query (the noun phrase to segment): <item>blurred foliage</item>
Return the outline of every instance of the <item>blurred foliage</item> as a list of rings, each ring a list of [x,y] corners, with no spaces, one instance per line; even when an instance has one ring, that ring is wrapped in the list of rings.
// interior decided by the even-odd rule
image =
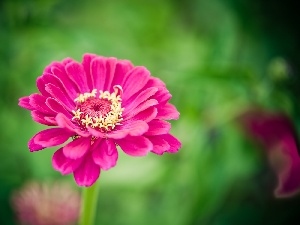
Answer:
[[[99,224],[122,225],[131,224],[171,224],[175,225],[204,224],[212,225],[243,224],[294,224],[300,206],[299,197],[283,200],[274,198],[272,193],[276,185],[276,178],[269,166],[264,152],[245,138],[235,121],[240,112],[254,106],[288,113],[299,128],[299,64],[299,31],[296,27],[295,9],[290,1],[229,0],[145,1],[132,0],[124,1],[118,0],[106,1],[94,0],[80,1],[46,0],[42,1],[26,0],[1,0],[0,5],[0,107],[0,116],[2,128],[0,134],[0,224],[14,224],[9,201],[11,191],[29,179],[45,180],[67,179],[74,184],[71,176],[62,178],[51,166],[51,157],[54,151],[50,149],[30,154],[26,146],[29,138],[44,127],[31,121],[30,114],[17,106],[18,98],[36,92],[35,81],[49,62],[69,57],[79,60],[84,52],[129,59],[136,65],[144,65],[156,76],[164,80],[173,96],[172,101],[178,108],[181,114],[180,120],[172,122],[172,131],[184,144],[178,154],[158,156],[152,154],[143,158],[130,158],[121,153],[117,166],[109,171],[102,172],[100,180],[102,187],[99,198],[97,219]]]

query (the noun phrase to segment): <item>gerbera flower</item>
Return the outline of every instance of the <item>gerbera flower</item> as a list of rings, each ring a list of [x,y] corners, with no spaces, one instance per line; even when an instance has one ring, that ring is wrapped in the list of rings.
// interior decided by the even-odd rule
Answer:
[[[23,225],[75,225],[79,217],[80,205],[81,198],[79,193],[74,190],[66,183],[60,183],[56,182],[51,184],[47,183],[29,182],[23,186],[20,190],[15,191],[12,196],[12,206],[14,211],[15,211],[18,222]]]
[[[171,125],[166,120],[178,119],[179,113],[173,105],[168,102],[171,96],[164,83],[159,79],[151,76],[149,71],[145,67],[132,65],[130,61],[103,57],[91,54],[85,54],[81,63],[69,58],[65,59],[61,62],[54,62],[45,68],[44,72],[37,80],[37,86],[40,92],[19,99],[19,105],[24,108],[30,110],[33,120],[39,123],[54,127],[42,131],[33,136],[28,143],[30,151],[38,151],[48,147],[58,146],[67,142],[64,146],[58,149],[54,154],[52,160],[53,167],[64,175],[73,173],[76,183],[81,186],[90,186],[98,179],[101,169],[107,170],[115,166],[118,158],[117,145],[129,156],[144,156],[151,152],[158,154],[177,152],[181,145],[178,139],[170,134]]]
[[[243,127],[249,136],[260,144],[266,151],[268,158],[278,177],[278,183],[274,192],[276,197],[286,197],[294,195],[300,191],[300,162],[298,140],[296,133],[296,130],[291,120],[287,115],[280,113],[276,113],[260,110],[250,110],[241,115],[240,121]]]

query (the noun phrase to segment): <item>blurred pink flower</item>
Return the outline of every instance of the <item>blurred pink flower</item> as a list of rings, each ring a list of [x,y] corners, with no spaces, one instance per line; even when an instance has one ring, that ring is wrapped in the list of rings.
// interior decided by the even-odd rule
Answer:
[[[17,220],[23,225],[71,225],[76,224],[79,216],[80,204],[80,196],[78,192],[74,190],[66,183],[60,183],[48,184],[44,183],[30,182],[17,191],[12,195],[12,205],[17,217]]]
[[[175,153],[181,146],[180,141],[170,134],[171,124],[165,121],[179,118],[179,113],[175,107],[168,102],[171,96],[164,83],[159,79],[151,76],[149,71],[145,67],[132,65],[130,61],[113,58],[107,58],[91,54],[84,54],[81,64],[69,58],[59,62],[54,62],[47,66],[42,75],[37,80],[37,86],[40,92],[29,96],[20,98],[19,105],[24,108],[30,110],[33,120],[39,123],[54,127],[40,132],[33,136],[29,143],[29,151],[36,151],[65,143],[71,136],[73,140],[57,150],[54,154],[52,160],[53,167],[64,175],[72,173],[78,185],[83,186],[90,186],[98,179],[101,169],[107,170],[115,166],[118,158],[117,145],[127,154],[133,156],[144,156],[151,152],[158,154],[166,152]]]
[[[241,116],[241,120],[240,121],[247,132],[252,138],[260,143],[267,151],[271,166],[272,166],[277,174],[278,180],[278,184],[275,190],[275,196],[280,197],[286,197],[294,195],[300,191],[300,162],[298,141],[295,128],[289,117],[280,113],[273,113],[260,110],[250,110]]]

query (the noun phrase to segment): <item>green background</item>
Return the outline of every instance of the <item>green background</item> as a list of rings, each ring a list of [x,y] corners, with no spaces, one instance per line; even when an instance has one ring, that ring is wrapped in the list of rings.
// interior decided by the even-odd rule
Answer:
[[[45,127],[32,121],[29,112],[17,106],[18,98],[38,91],[34,82],[50,62],[70,57],[79,61],[85,52],[131,60],[136,65],[144,65],[156,76],[164,81],[173,96],[171,101],[181,113],[180,119],[172,122],[172,133],[182,141],[183,147],[178,153],[159,156],[152,154],[142,158],[130,157],[121,152],[117,166],[109,171],[103,171],[100,177],[101,188],[97,213],[97,224],[124,225],[142,224],[203,225],[221,225],[300,224],[298,217],[300,206],[300,198],[277,199],[272,195],[277,183],[276,176],[268,165],[265,151],[246,138],[236,121],[236,117],[247,108],[254,106],[287,113],[299,128],[299,56],[299,25],[296,8],[291,1],[251,0],[199,0],[175,1],[167,0],[137,1],[55,0],[34,1],[1,0],[0,5],[0,125],[0,225],[14,224],[14,215],[10,205],[11,192],[30,180],[44,181],[67,180],[76,188],[72,176],[63,177],[52,169],[51,158],[55,148],[32,153],[27,149],[27,142],[34,134]]]

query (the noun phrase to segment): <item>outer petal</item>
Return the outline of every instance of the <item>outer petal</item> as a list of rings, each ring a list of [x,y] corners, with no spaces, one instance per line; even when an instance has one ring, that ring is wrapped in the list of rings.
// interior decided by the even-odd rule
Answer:
[[[84,54],[82,61],[83,68],[84,68],[87,80],[87,83],[90,90],[92,90],[94,88],[93,83],[93,78],[91,74],[91,61],[97,56],[94,54]]]
[[[23,108],[27,109],[28,110],[33,110],[34,108],[34,107],[30,105],[29,99],[30,98],[26,96],[26,97],[19,98],[19,103],[17,104]]]
[[[157,119],[171,120],[175,120],[179,118],[179,114],[180,115],[175,106],[169,103],[165,103],[167,104],[158,107],[158,110]]]
[[[76,182],[79,186],[85,186],[87,187],[93,185],[98,178],[100,174],[100,166],[94,163],[93,159],[91,155],[87,155],[84,159],[81,165],[74,171],[73,175]]]
[[[141,120],[146,122],[150,122],[151,120],[155,119],[157,115],[157,111],[156,107],[149,107],[149,108],[139,113],[132,118],[132,120]]]
[[[47,98],[46,103],[47,106],[53,111],[57,113],[62,113],[67,117],[71,119],[72,117],[71,113],[64,108],[62,104],[59,103],[56,99],[52,98]]]
[[[130,111],[134,110],[137,106],[144,102],[152,96],[157,92],[158,88],[154,87],[153,87],[145,89],[136,96],[131,97],[127,102],[124,102],[124,106],[126,107],[126,110]]]
[[[154,106],[158,104],[158,101],[155,99],[150,99],[142,103],[137,107],[133,110],[131,111],[126,109],[126,106],[124,111],[123,114],[124,120],[128,119],[133,117],[139,113],[149,108],[150,107]]]
[[[66,72],[70,78],[78,87],[81,93],[84,93],[89,91],[89,88],[87,82],[85,71],[82,65],[76,62],[69,62],[65,67]]]
[[[95,57],[91,62],[91,74],[93,82],[94,82],[93,87],[98,89],[99,90],[103,90],[104,85],[105,83],[106,65],[106,59],[103,57]]]
[[[52,126],[57,125],[55,121],[51,120],[49,116],[44,114],[37,110],[33,110],[32,112],[31,110],[31,115],[33,120],[37,122],[45,125]]]
[[[59,127],[64,128],[75,134],[75,133],[81,136],[86,137],[90,136],[90,133],[81,130],[70,121],[64,114],[60,113],[55,117],[55,119]]]
[[[150,73],[145,67],[139,66],[137,67],[136,67],[129,73],[127,78],[125,82],[123,88],[125,94],[126,92],[126,96],[124,93],[123,101],[125,101],[136,93],[144,87],[148,81],[150,77]]]
[[[28,148],[29,148],[31,152],[36,151],[38,151],[43,149],[46,148],[41,145],[35,143],[34,141],[34,137],[30,139],[28,143]]]
[[[72,58],[68,57],[64,59],[63,59],[61,63],[63,64],[61,65],[65,65],[64,66],[70,63],[70,62],[74,62],[74,60]]]
[[[49,128],[51,129],[44,130],[40,132],[33,136],[29,143],[34,143],[35,145],[39,145],[45,147],[50,147],[59,145],[63,143],[68,140],[71,135],[72,137],[72,133],[65,129],[61,128]],[[32,151],[34,151],[34,149],[29,149]]]
[[[71,86],[67,84],[69,83],[63,83],[61,79],[56,76],[52,74],[44,73],[42,76],[43,83],[44,83],[40,90],[43,95],[47,97],[52,97],[46,89],[46,85],[48,84],[52,84],[54,86],[59,88],[69,100],[69,101],[73,101],[76,95],[77,97],[77,92],[75,92],[73,85]],[[45,92],[49,94],[44,94]],[[65,76],[67,76],[66,73]]]
[[[64,87],[70,97],[71,98],[75,98],[77,94],[79,91],[78,87],[74,83],[72,80],[71,81],[65,70],[65,66],[59,63],[54,63],[54,66],[51,67],[51,71],[53,74],[54,75],[53,78],[57,78]],[[56,86],[55,83],[54,85]]]
[[[29,96],[29,102],[31,106],[32,106],[37,110],[41,112],[46,114],[51,115],[55,114],[55,112],[54,112],[46,105],[45,104],[47,98],[39,94],[33,94]]]
[[[143,136],[139,136],[135,137],[128,136],[123,139],[117,140],[116,141],[116,142],[126,154],[133,156],[144,156],[148,154],[152,149],[153,151],[153,145],[148,139]]]
[[[166,86],[164,82],[158,78],[156,77],[150,77],[145,87],[145,88],[154,87],[158,87],[159,89],[166,88]]]
[[[45,86],[47,82],[43,79],[43,76],[39,76],[36,81],[36,84],[38,89],[42,95],[46,97],[50,97],[51,95],[45,90]]]
[[[64,175],[72,173],[81,163],[83,158],[75,160],[67,158],[63,153],[63,149],[61,148],[55,152],[52,158],[52,164],[54,169],[60,172]]]
[[[128,75],[129,71],[131,71],[134,67],[130,61],[126,60],[119,60],[116,65],[115,70],[115,75],[111,85],[111,87],[115,85],[119,85],[123,86],[124,82],[126,79]],[[113,91],[113,89],[109,90],[112,91]]]
[[[165,141],[167,141],[170,146],[170,148],[168,150],[169,153],[176,153],[181,147],[181,142],[176,138],[172,135],[170,134],[164,134],[166,135],[161,135]]]
[[[149,130],[144,134],[149,136],[156,135],[166,134],[170,131],[171,127],[171,124],[166,121],[162,120],[154,119],[148,123],[149,127]]]
[[[155,94],[153,97],[155,99],[157,99],[160,104],[164,104],[168,102],[166,101],[169,101],[172,96],[169,92],[166,87],[160,87],[160,88]]]
[[[159,135],[157,136],[148,136],[147,138],[151,141],[153,145],[153,149],[152,152],[159,155],[163,155],[162,154],[170,149],[170,145],[168,143],[162,136],[163,135]]]
[[[139,136],[143,134],[147,131],[148,131],[149,127],[147,123],[143,121],[139,120],[135,121],[127,121],[122,124],[118,130],[115,130],[106,134],[107,139],[108,138],[119,139],[126,137],[128,135],[135,136]]]
[[[107,170],[115,166],[118,158],[118,154],[117,149],[115,144],[112,140],[108,139],[100,139],[98,143],[94,143],[92,157],[93,155],[94,162],[102,168],[100,169]]]
[[[70,101],[68,97],[66,97],[62,90],[55,86],[51,84],[46,84],[46,91],[48,91],[51,95],[54,98],[62,104],[68,111],[72,111],[75,107],[75,103]]]
[[[74,140],[63,147],[63,152],[66,157],[72,159],[76,159],[80,158],[85,155],[90,148],[91,146],[91,140],[90,138],[86,138],[82,137]]]
[[[111,86],[115,73],[115,69],[117,61],[117,59],[113,57],[111,57],[107,59],[106,64],[106,69],[105,80],[105,84],[103,88],[105,90],[106,90],[110,91],[112,86]]]
[[[89,127],[87,127],[88,131],[91,135],[96,137],[99,138],[107,138],[106,134],[107,135],[108,134],[99,131],[93,128]]]

